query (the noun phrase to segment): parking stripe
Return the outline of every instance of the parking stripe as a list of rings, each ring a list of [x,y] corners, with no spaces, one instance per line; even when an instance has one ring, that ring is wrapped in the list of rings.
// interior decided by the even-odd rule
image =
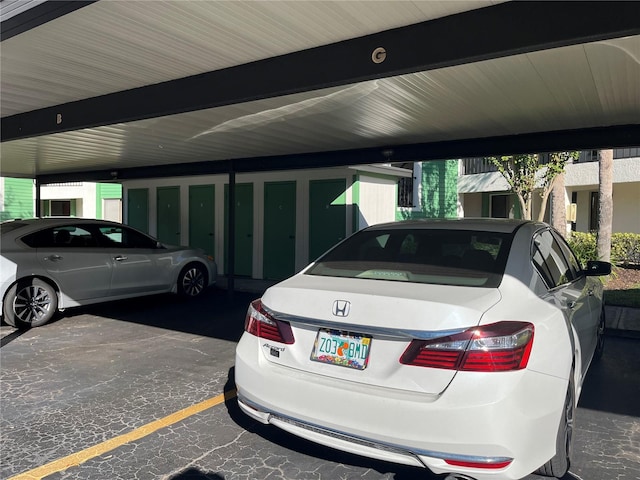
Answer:
[[[130,442],[140,439],[156,431],[176,423],[184,419],[220,404],[236,396],[236,390],[233,389],[162,418],[142,426],[128,433],[123,434],[49,463],[42,466],[12,477],[7,480],[39,480],[54,473],[62,471],[74,466],[78,466],[86,461],[103,454]]]

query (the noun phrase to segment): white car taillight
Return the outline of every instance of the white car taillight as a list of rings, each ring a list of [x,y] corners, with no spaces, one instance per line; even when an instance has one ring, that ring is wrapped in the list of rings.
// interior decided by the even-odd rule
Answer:
[[[429,340],[413,340],[400,359],[401,364],[456,370],[488,372],[507,371],[524,369],[527,365],[533,342],[534,332],[534,326],[526,322],[505,321],[497,323],[471,328],[458,334]]]
[[[286,344],[293,344],[295,340],[293,334],[290,324],[276,319],[266,311],[260,299],[256,299],[249,306],[245,322],[245,331],[258,337],[275,341]]]

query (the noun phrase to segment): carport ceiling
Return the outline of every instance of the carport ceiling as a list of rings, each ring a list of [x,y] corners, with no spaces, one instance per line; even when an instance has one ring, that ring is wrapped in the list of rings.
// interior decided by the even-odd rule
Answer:
[[[631,146],[640,145],[640,2],[366,1],[134,1],[54,2],[3,0],[1,57],[2,175],[57,181],[127,178],[225,172],[232,165],[238,171],[420,160],[530,151]],[[381,63],[373,62],[372,53],[381,46],[387,55]]]

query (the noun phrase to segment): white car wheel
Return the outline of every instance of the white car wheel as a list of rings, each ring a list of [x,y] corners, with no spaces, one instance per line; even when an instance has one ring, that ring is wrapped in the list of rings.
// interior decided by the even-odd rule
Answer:
[[[556,440],[556,454],[535,473],[542,475],[560,479],[568,472],[570,465],[570,460],[573,442],[573,426],[575,409],[573,371],[572,369],[570,379],[561,421]]]

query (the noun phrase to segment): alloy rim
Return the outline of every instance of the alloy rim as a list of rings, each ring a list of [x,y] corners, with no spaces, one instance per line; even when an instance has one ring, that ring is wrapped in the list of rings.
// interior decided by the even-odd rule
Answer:
[[[13,309],[16,316],[21,322],[32,323],[48,314],[51,304],[51,299],[47,291],[43,288],[39,286],[29,286],[19,291],[13,303]]]
[[[186,294],[190,296],[195,296],[202,292],[204,285],[204,276],[199,269],[194,267],[190,269],[185,273],[182,284],[183,289]]]

